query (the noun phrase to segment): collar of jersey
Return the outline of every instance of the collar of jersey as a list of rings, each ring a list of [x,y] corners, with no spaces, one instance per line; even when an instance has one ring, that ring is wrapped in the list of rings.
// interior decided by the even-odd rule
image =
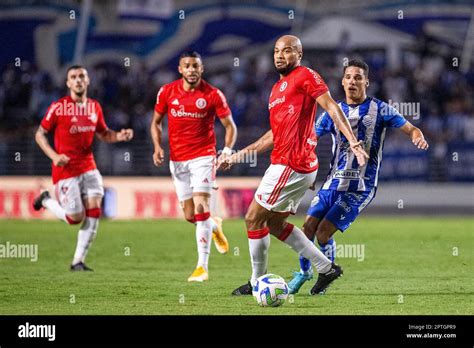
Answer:
[[[368,96],[367,97],[362,103],[356,104],[347,104],[344,100],[342,101],[341,102],[346,105],[352,108],[359,106],[366,103],[367,102],[373,98]]]

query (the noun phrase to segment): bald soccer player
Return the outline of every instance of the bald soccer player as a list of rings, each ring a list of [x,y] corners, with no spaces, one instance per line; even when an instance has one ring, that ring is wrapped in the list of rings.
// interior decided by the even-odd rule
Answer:
[[[317,103],[327,111],[336,126],[348,140],[350,148],[360,165],[364,165],[368,157],[352,131],[349,123],[340,107],[332,98],[325,83],[318,73],[311,69],[301,65],[303,50],[299,38],[287,34],[276,41],[274,49],[274,63],[281,79],[273,86],[269,101],[270,123],[271,129],[254,143],[220,162],[218,167],[225,170],[239,162],[250,152],[262,153],[273,148],[271,155],[271,163],[262,180],[248,209],[245,219],[248,237],[252,269],[250,281],[234,290],[232,295],[251,295],[257,278],[267,273],[268,252],[271,234],[288,245],[300,255],[308,259],[320,275],[314,287],[315,291],[319,292],[324,290],[343,273],[342,268],[329,260],[305,235],[298,227],[286,222],[288,216],[295,213],[306,191],[313,183],[317,175],[318,163],[315,151],[317,142],[314,125]]]

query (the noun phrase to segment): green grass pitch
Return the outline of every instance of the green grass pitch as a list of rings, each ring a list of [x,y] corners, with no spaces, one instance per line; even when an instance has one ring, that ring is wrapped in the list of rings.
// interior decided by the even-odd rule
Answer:
[[[339,258],[337,262],[345,268],[344,277],[336,281],[325,296],[309,296],[308,292],[314,281],[306,283],[299,294],[279,308],[259,308],[253,297],[234,297],[229,294],[233,289],[247,281],[250,274],[250,262],[243,220],[229,220],[224,222],[224,229],[231,245],[230,253],[221,256],[212,246],[210,261],[210,281],[203,283],[187,283],[187,278],[193,270],[197,257],[193,225],[179,220],[141,221],[101,221],[97,238],[88,256],[88,265],[96,270],[92,273],[71,273],[68,268],[75,248],[77,228],[60,222],[4,220],[0,222],[0,244],[38,244],[38,262],[17,258],[0,258],[0,314],[72,314],[76,315],[97,314],[131,314],[176,315],[197,314],[211,315],[256,314],[324,315],[333,314],[474,314],[473,230],[474,220],[464,217],[437,218],[429,217],[400,218],[362,217],[344,234],[336,233],[336,241],[340,244],[364,244],[364,260],[359,262],[356,258]],[[284,244],[272,237],[269,260],[269,271],[288,279],[292,271],[298,268],[297,255]],[[301,226],[302,220],[294,217],[291,222]]]

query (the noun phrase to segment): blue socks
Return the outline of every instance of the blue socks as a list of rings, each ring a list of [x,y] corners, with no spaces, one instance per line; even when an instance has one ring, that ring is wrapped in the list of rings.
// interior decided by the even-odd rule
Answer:
[[[325,244],[323,244],[319,243],[321,252],[327,256],[330,261],[334,263],[336,256],[336,243],[334,239],[332,238]]]
[[[336,257],[336,244],[335,240],[332,238],[325,244],[318,243],[320,247],[321,252],[332,262],[334,262]],[[306,274],[310,273],[311,271],[311,264],[309,260],[301,256],[300,256],[299,260],[301,273]],[[314,241],[314,237],[313,240],[311,241]]]

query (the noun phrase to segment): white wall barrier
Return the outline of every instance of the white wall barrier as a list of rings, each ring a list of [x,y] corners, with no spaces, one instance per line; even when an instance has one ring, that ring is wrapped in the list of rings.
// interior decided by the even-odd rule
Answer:
[[[106,193],[104,201],[104,215],[113,218],[123,219],[170,218],[182,217],[181,209],[179,205],[171,178],[163,177],[104,177],[104,186]],[[37,177],[5,176],[0,178],[0,218],[15,218],[19,219],[42,218],[53,218],[52,214],[44,210],[37,212],[32,208],[32,201],[39,193],[42,188],[47,188],[54,197],[54,190],[50,177]],[[212,207],[214,212],[223,217],[239,217],[244,214],[253,197],[253,193],[259,184],[260,178],[223,178],[218,180],[219,188],[213,192]]]
[[[374,201],[364,213],[405,215],[418,214],[461,214],[474,215],[474,188],[472,184],[381,183]],[[181,218],[182,214],[171,179],[167,177],[104,177],[104,183],[106,194],[103,207],[105,216],[120,219],[138,219]],[[53,196],[54,190],[49,177],[2,176],[0,180],[0,219],[11,218],[21,219],[42,218],[54,218],[51,214],[44,210],[37,212],[33,209],[31,203],[43,187],[48,189]],[[223,217],[243,217],[251,201],[261,178],[257,177],[249,178],[227,178],[218,178],[219,188],[213,192],[211,206],[213,213]],[[304,214],[316,192],[308,190],[298,211],[299,214]]]

